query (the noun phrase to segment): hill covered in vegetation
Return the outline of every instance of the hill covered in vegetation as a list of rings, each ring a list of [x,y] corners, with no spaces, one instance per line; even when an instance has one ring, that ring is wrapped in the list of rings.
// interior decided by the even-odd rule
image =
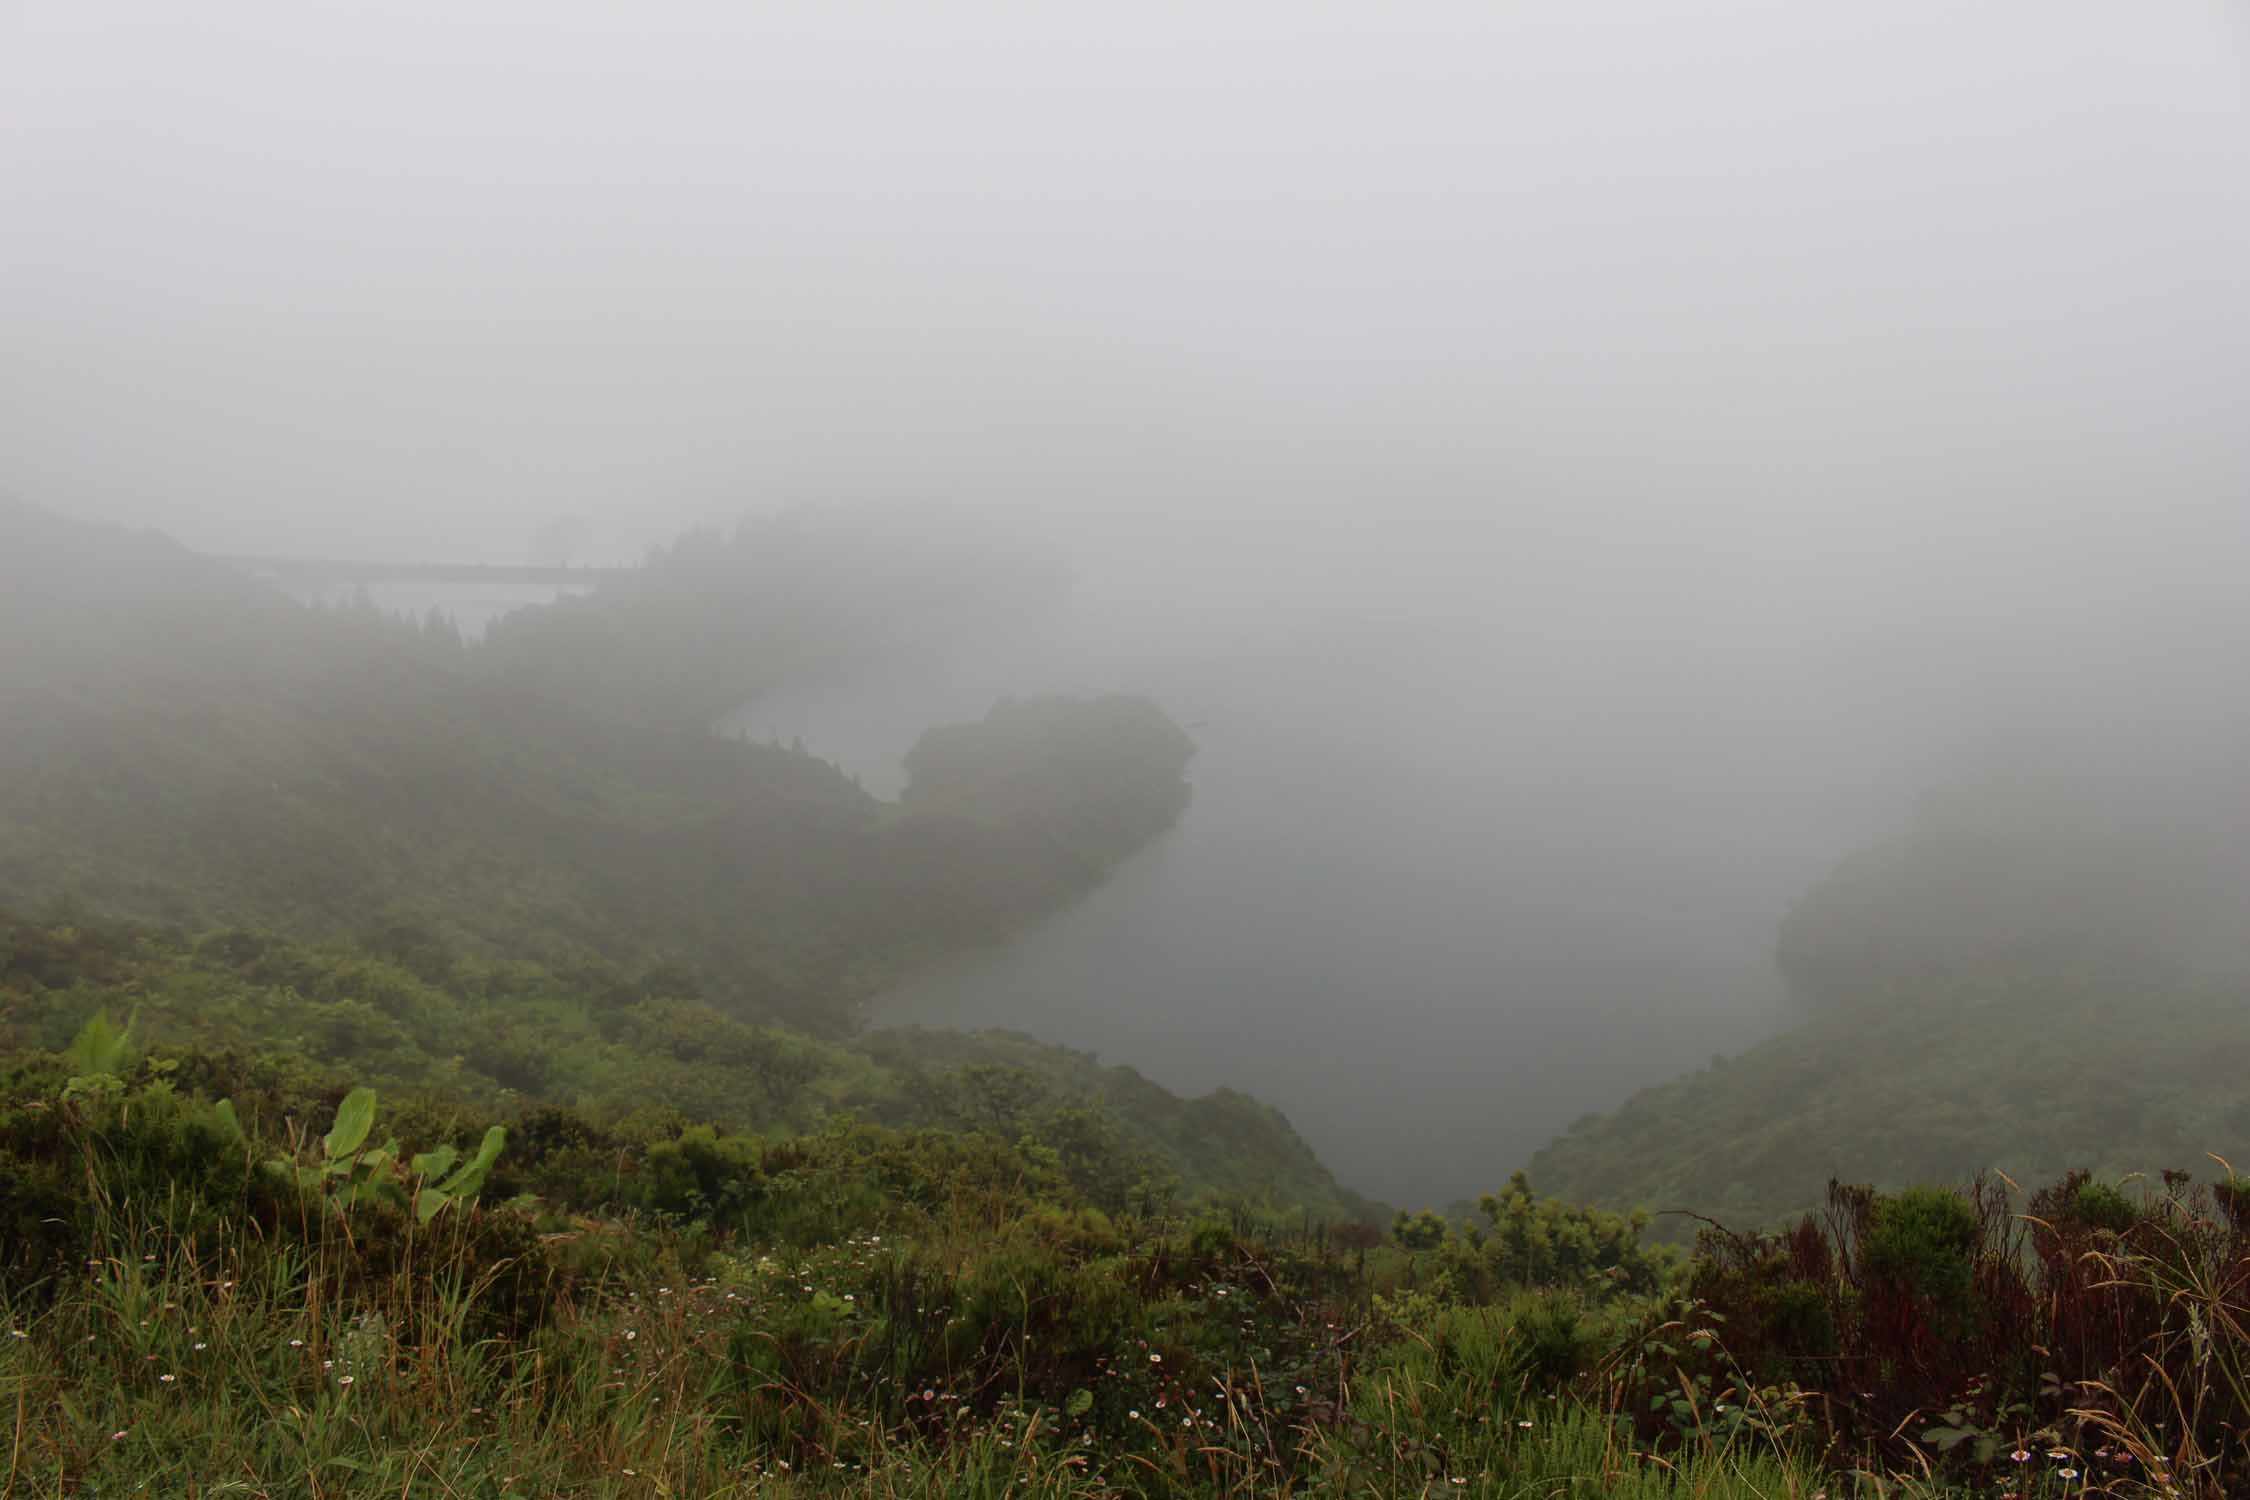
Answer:
[[[1796,1030],[1636,1096],[1615,1112],[1583,1119],[1534,1158],[1530,1170],[1544,1185],[1587,1203],[1698,1211],[1740,1227],[1764,1227],[1819,1203],[1831,1177],[1888,1184],[1959,1181],[1993,1170],[2029,1184],[2070,1171],[2212,1170],[2211,1154],[2242,1162],[2250,1150],[2250,964],[2243,956],[2250,885],[2226,796],[2183,779],[2166,789],[2182,813],[2170,822],[2149,815],[2150,798],[2103,787],[2066,797],[2020,783],[1937,800],[1907,835],[1848,859],[1798,903],[1781,929],[1778,960],[1808,1019]]]
[[[559,671],[558,622],[489,648],[360,609],[306,609],[159,538],[79,525],[25,506],[0,507],[0,719],[0,902],[20,908],[65,893],[96,908],[200,929],[249,921],[334,937],[416,926],[452,942],[544,963],[672,957],[695,968],[715,1004],[840,1035],[870,989],[932,955],[998,939],[1084,891],[1181,813],[1192,745],[1151,703],[1123,699],[1005,705],[985,722],[936,731],[914,759],[926,771],[899,805],[873,799],[833,766],[803,753],[723,739],[700,722],[609,713],[593,666],[582,681]],[[576,601],[552,620],[598,619],[608,640],[662,609],[676,560],[611,607]],[[786,642],[791,671],[819,656],[828,614],[808,609]],[[655,632],[655,643],[692,656],[714,642]],[[737,607],[769,624],[780,605],[752,597]],[[688,596],[697,621],[716,615],[707,590]]]
[[[355,1085],[375,1087],[431,1130],[470,1118],[575,1141],[615,1162],[697,1141],[720,1155],[853,1122],[1035,1145],[1086,1200],[1108,1207],[1225,1198],[1336,1221],[1369,1217],[1371,1206],[1340,1188],[1280,1115],[1237,1093],[1182,1100],[1131,1071],[1013,1034],[883,1030],[841,1041],[738,1018],[702,995],[691,971],[667,962],[637,972],[592,959],[567,970],[449,951],[427,934],[394,929],[372,944],[302,942],[272,932],[230,928],[192,939],[173,931],[97,920],[35,921],[0,915],[0,1057],[57,1052],[96,1014],[130,1028],[137,1049],[172,1061],[174,1076],[231,1091],[275,1119],[318,1115]]]
[[[1837,1189],[1822,1214],[1777,1235],[1708,1233],[1692,1256],[1639,1243],[1645,1222],[1540,1197],[1520,1175],[1480,1201],[1475,1225],[1401,1216],[1391,1236],[1239,1209],[1181,1213],[1157,1196],[1114,1199],[1081,1154],[1002,1129],[848,1123],[770,1138],[695,1126],[634,1139],[546,1108],[504,1126],[362,1085],[323,1099],[259,1061],[93,1022],[55,1049],[13,1048],[0,1078],[0,1416],[11,1492],[40,1497],[130,1491],[355,1499],[432,1489],[460,1495],[1169,1497],[1470,1494],[1769,1500],[1776,1495],[2226,1497],[2250,1474],[2244,1185],[2120,1187],[2074,1175],[2027,1199],[1985,1188]],[[27,974],[116,964],[77,994],[148,980],[149,954],[16,927],[9,1015],[39,1018],[46,987]]]
[[[1534,1179],[1569,1198],[1616,1208],[1685,1209],[1745,1228],[1769,1226],[1818,1203],[1832,1177],[1889,1184],[1963,1181],[1994,1170],[2029,1185],[2078,1168],[2115,1175],[2173,1167],[2209,1173],[2208,1153],[2250,1162],[2250,994],[2238,989],[1997,978],[1929,986],[1865,1014],[1824,1019],[1637,1095],[1616,1111],[1584,1119],[1537,1154],[1529,1166]],[[1692,1236],[1693,1223],[1682,1221],[1672,1232]]]

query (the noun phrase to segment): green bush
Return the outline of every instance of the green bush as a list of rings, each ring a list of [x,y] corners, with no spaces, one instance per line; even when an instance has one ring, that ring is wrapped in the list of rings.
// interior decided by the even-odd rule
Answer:
[[[1981,1231],[1976,1208],[1960,1194],[1945,1189],[1918,1187],[1875,1200],[1864,1253],[1867,1272],[1946,1308],[1964,1308],[1968,1303]]]
[[[2120,1189],[2113,1185],[2090,1180],[2078,1188],[2071,1205],[2075,1217],[2090,1226],[2120,1235],[2132,1228],[2140,1219],[2139,1211]]]

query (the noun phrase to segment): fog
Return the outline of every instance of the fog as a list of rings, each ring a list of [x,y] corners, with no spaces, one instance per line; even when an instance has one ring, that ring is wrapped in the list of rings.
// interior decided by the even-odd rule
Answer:
[[[2108,761],[2239,750],[2250,602],[2250,13],[2232,5],[1659,3],[796,6],[733,3],[25,4],[1,15],[0,490],[220,552],[504,562],[535,558],[569,517],[576,561],[626,561],[687,525],[812,502],[991,532],[1068,564],[1075,603],[950,660],[745,711],[883,783],[917,728],[1013,691],[1123,687],[1155,693],[1200,740],[1196,807],[1104,890],[1021,944],[897,996],[891,1014],[1014,1024],[1198,1088],[1229,1082],[1274,1098],[1355,1186],[1421,1201],[1485,1186],[1572,1117],[1779,1023],[1773,926],[1805,884],[1959,776],[2062,751]]]

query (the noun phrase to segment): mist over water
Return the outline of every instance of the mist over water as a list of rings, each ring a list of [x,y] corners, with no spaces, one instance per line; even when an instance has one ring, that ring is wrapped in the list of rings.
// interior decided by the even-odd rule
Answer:
[[[1779,1],[1067,8],[419,3],[356,9],[254,0],[196,8],[108,1],[15,6],[0,23],[1,183],[16,214],[0,245],[0,487],[69,514],[158,527],[210,552],[505,563],[567,533],[578,561],[624,562],[690,526],[817,504],[954,550],[1056,559],[1078,579],[1066,610],[1031,609],[897,659],[890,671],[763,698],[727,726],[829,755],[884,793],[918,732],[1032,691],[1149,693],[1201,743],[1187,819],[1080,905],[996,953],[890,995],[886,1018],[1019,1026],[1190,1088],[1235,1085],[1274,1100],[1356,1186],[1416,1203],[1487,1188],[1568,1120],[1779,1025],[1774,927],[1805,886],[1951,780],[2056,754],[2152,766],[2156,748],[2235,764],[2250,598],[2250,76],[2240,7],[1905,3],[1853,10]],[[471,634],[513,598],[446,595]],[[378,602],[419,613],[443,594],[393,588]]]
[[[1465,661],[1454,676],[1409,672],[1404,643],[1311,629],[1252,651],[1151,659],[1054,636],[1040,659],[927,672],[757,704],[735,727],[832,757],[880,793],[896,789],[898,755],[926,723],[981,715],[997,693],[1058,685],[1152,693],[1198,740],[1194,801],[1179,828],[1124,864],[1104,887],[1006,947],[916,980],[876,1001],[877,1022],[1019,1029],[1135,1066],[1173,1089],[1241,1088],[1280,1107],[1351,1186],[1398,1202],[1441,1203],[1491,1187],[1572,1119],[1777,1027],[1784,1018],[1771,960],[1774,926],[1786,904],[1856,830],[1830,824],[1744,837],[1717,805],[1702,823],[1673,816],[1621,822],[1587,806],[1587,771],[1495,728],[1490,683]]]

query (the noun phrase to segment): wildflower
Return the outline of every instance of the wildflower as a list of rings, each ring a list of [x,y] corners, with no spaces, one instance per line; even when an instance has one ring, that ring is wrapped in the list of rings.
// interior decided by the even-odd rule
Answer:
[[[338,1378],[338,1385],[348,1387],[354,1383],[354,1377],[347,1374]]]
[[[196,1342],[193,1346],[194,1350],[199,1352],[207,1349],[209,1345],[205,1342]]]
[[[1141,1416],[1141,1412],[1137,1409],[1130,1409],[1128,1413],[1130,1419],[1138,1420]]]
[[[304,1347],[304,1341],[301,1339],[291,1339],[289,1342],[289,1347],[294,1348],[300,1348]]]
[[[1295,1388],[1296,1393],[1300,1395],[1307,1395],[1307,1387],[1299,1383]]]
[[[2033,1455],[2027,1450],[2020,1448],[2010,1453],[2009,1458],[2014,1462],[2020,1464],[2027,1462]]]
[[[1520,1419],[1517,1424],[1520,1429],[1531,1429],[1534,1425],[1532,1421],[1528,1419]]]
[[[121,1429],[113,1432],[110,1436],[112,1442],[120,1441],[128,1435],[128,1430]]]
[[[28,1339],[29,1336],[27,1331],[19,1329],[10,1329],[10,1336],[19,1340]]]
[[[629,1329],[625,1331],[624,1336],[627,1341],[632,1341],[637,1339],[637,1331]]]
[[[2068,1449],[2057,1448],[2047,1450],[2046,1455],[2049,1459],[2059,1461],[2068,1459],[2072,1456]]]
[[[1153,1364],[1160,1364],[1162,1361],[1162,1355],[1152,1352],[1149,1356],[1149,1361]]]
[[[171,1373],[164,1373],[159,1376],[160,1382],[168,1384],[172,1383],[176,1380],[176,1376]]]
[[[2073,1467],[2064,1467],[2056,1471],[2059,1478],[2068,1481],[2078,1477],[2079,1471]]]

